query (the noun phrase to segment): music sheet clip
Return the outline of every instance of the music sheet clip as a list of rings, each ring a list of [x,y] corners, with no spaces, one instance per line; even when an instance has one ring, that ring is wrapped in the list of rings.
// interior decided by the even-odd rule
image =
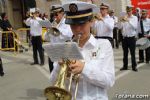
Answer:
[[[77,43],[73,42],[67,42],[63,43],[51,43],[43,45],[43,47],[46,52],[50,58],[53,62],[55,61],[59,61],[63,59],[63,58],[67,59],[65,58],[72,60],[83,60],[83,57],[80,51],[79,50]]]
[[[52,26],[50,21],[48,20],[38,20],[39,24],[43,27],[44,27],[48,28]]]

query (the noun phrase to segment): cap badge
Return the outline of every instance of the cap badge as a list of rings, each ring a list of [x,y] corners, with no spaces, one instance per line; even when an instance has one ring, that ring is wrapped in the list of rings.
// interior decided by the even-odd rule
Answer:
[[[76,4],[70,4],[69,7],[70,12],[73,12],[74,13],[78,11],[78,8]]]

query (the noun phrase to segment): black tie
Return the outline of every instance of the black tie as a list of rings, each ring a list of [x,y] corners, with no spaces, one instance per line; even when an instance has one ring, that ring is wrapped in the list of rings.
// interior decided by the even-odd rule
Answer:
[[[143,24],[143,20],[141,18],[140,22],[141,30],[142,35],[144,35],[144,29]]]

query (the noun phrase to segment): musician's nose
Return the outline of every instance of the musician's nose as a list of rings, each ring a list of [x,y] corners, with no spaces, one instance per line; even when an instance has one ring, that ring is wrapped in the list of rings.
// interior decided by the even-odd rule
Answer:
[[[76,25],[71,25],[71,28],[74,33],[80,33],[80,32],[82,29],[81,25],[78,25],[74,24]]]

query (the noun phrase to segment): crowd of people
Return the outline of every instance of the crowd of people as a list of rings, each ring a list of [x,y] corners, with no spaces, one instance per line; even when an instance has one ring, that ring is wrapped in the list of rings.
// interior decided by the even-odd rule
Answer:
[[[122,44],[123,56],[123,66],[119,71],[128,70],[128,52],[130,51],[131,56],[132,68],[133,71],[136,72],[138,71],[137,67],[137,63],[142,63],[143,63],[145,59],[147,64],[150,62],[150,47],[143,50],[139,50],[139,61],[137,62],[135,53],[136,51],[136,40],[144,37],[150,40],[150,20],[148,17],[148,13],[146,9],[142,9],[140,13],[135,15],[133,13],[133,5],[126,5],[126,13],[117,18],[115,15],[115,11],[110,8],[109,4],[101,3],[99,7],[93,4],[88,3],[84,2],[74,1],[76,2],[72,2],[62,5],[52,5],[51,10],[50,21],[53,26],[47,28],[47,32],[44,37],[49,39],[50,43],[62,43],[67,41],[71,41],[75,38],[76,39],[80,34],[79,43],[79,49],[84,59],[82,60],[76,60],[75,63],[70,63],[68,67],[73,74],[80,74],[81,78],[78,80],[80,80],[77,98],[77,100],[108,100],[107,91],[108,88],[112,87],[115,81],[115,73],[114,69],[115,69],[114,61],[113,48],[119,48],[120,40]],[[32,13],[28,13],[26,18],[24,22],[30,28],[30,32],[28,32],[28,36],[30,36],[33,49],[33,63],[30,65],[40,64],[40,66],[43,66],[45,61],[44,56],[44,50],[42,46],[42,25],[38,22],[44,20],[48,20],[48,16],[44,13],[41,17],[39,9],[35,8],[34,7],[34,11],[32,8]],[[54,85],[59,72],[60,66],[61,61],[56,62],[52,62],[50,57],[48,58],[50,73],[50,84]],[[1,28],[5,31],[11,30],[12,27],[7,18],[6,14],[2,14]],[[56,28],[61,33],[57,36],[48,32],[51,28]],[[4,74],[3,70],[2,65],[0,67],[0,75],[3,76]],[[91,29],[94,30],[94,34],[92,34]],[[38,52],[39,54],[40,61],[39,63],[38,56]],[[10,39],[10,48],[12,43]],[[99,11],[94,9],[99,8]],[[3,43],[2,44],[2,48],[4,48]],[[146,57],[144,58],[144,51]],[[2,36],[2,42],[4,37]],[[0,65],[2,62],[0,60]],[[66,84],[69,82],[67,80]]]

